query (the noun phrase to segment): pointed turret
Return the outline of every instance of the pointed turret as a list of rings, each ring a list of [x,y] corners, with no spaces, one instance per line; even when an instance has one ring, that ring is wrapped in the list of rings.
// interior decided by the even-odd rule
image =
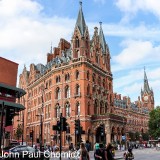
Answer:
[[[102,49],[102,51],[105,55],[106,51],[106,43],[105,38],[103,32],[102,26],[102,22],[98,22],[100,23],[100,27],[99,34],[100,42]]]
[[[76,27],[78,27],[80,31],[82,37],[83,36],[84,36],[85,31],[87,27],[86,26],[86,25],[83,13],[82,8],[82,3],[80,0],[79,4],[80,2],[80,6],[77,20],[76,25]]]
[[[144,93],[150,93],[151,91],[149,87],[149,85],[147,77],[145,70],[145,67],[144,70]]]

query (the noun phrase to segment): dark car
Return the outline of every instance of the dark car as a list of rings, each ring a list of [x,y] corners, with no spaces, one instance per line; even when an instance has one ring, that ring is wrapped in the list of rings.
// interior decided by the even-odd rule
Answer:
[[[48,152],[47,154],[46,152],[44,156],[44,152],[40,152],[39,150],[35,150],[33,147],[20,145],[9,149],[9,148],[4,149],[3,153],[4,153],[3,159],[4,157],[7,160],[32,160],[36,159],[41,160],[41,159],[45,160],[49,160],[51,158],[48,158],[49,156]]]

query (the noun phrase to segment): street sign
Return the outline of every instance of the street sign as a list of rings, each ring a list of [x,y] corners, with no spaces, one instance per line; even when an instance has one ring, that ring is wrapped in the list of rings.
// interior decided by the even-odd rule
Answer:
[[[122,140],[126,140],[126,136],[122,136]]]

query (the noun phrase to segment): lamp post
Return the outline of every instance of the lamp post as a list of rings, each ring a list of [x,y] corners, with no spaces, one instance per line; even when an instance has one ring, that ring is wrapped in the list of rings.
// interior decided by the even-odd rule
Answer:
[[[22,122],[22,144],[23,146],[24,138],[24,113],[22,111],[22,121],[18,119],[17,121],[20,122]]]
[[[75,110],[71,110],[75,113],[75,126],[76,124],[76,114]],[[75,130],[75,147],[76,145],[76,128]]]
[[[40,144],[40,151],[42,151],[43,141],[43,118],[44,114],[43,113],[44,103],[44,99],[43,95],[44,97],[44,92],[46,88],[45,89],[44,85],[40,86],[42,87],[42,95],[41,100],[42,102],[41,111],[40,115],[39,114],[35,116],[41,116],[40,117],[40,138],[39,136]]]

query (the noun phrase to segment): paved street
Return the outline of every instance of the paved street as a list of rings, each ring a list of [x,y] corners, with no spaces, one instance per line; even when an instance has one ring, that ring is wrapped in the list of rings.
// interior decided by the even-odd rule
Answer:
[[[156,149],[144,148],[146,149],[135,149],[133,150],[134,156],[135,157],[134,160],[160,160],[160,151],[156,151]],[[120,151],[116,152],[116,156],[122,156],[124,152],[118,152]]]
[[[148,149],[135,149],[133,150],[134,156],[135,157],[134,160],[160,160],[160,151],[156,151],[158,150],[151,148],[153,149],[148,148],[150,149],[146,148]],[[125,151],[116,151],[116,157],[122,157],[124,152]],[[90,153],[90,156],[91,160],[94,160],[94,154],[92,150]],[[68,158],[62,158],[62,160],[68,160]],[[55,160],[55,159],[56,158],[52,158],[52,160],[54,159]],[[56,159],[57,160],[58,160],[58,158]]]

